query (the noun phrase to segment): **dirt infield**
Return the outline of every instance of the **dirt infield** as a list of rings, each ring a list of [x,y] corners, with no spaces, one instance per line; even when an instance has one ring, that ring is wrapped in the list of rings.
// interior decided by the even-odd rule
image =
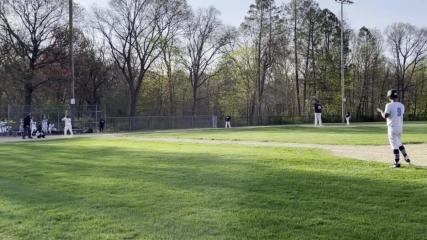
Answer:
[[[332,154],[338,156],[360,160],[382,162],[391,164],[393,156],[390,147],[387,145],[376,146],[354,145],[331,145],[311,144],[289,143],[270,142],[250,141],[209,140],[176,138],[154,138],[138,137],[137,139],[141,141],[152,142],[184,143],[203,144],[235,144],[247,146],[270,147],[304,148],[319,149],[328,151]],[[414,165],[419,166],[427,167],[427,144],[411,144],[406,146],[406,147]],[[122,134],[86,134],[84,135],[75,135],[75,138],[92,138],[122,136],[127,136]],[[0,137],[0,143],[4,142],[43,141],[38,139],[28,140],[22,140],[17,137]],[[72,137],[59,135],[57,136],[50,136],[45,140],[60,139],[68,139]]]
[[[333,155],[360,160],[381,162],[386,163],[393,163],[393,157],[391,149],[388,145],[375,146],[353,145],[329,145],[311,144],[289,143],[268,142],[250,141],[239,141],[217,140],[204,140],[192,139],[170,138],[139,138],[143,141],[156,142],[191,143],[200,144],[235,144],[248,146],[271,147],[303,148],[315,148],[329,151]],[[406,146],[408,152],[412,160],[412,165],[427,167],[427,144],[415,144]]]

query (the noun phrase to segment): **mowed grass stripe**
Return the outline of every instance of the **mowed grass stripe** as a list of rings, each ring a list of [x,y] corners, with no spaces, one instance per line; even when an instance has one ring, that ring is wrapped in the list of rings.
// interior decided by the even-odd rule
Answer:
[[[356,239],[424,239],[427,231],[427,171],[423,169],[406,169],[393,170],[382,164],[349,160],[331,156],[324,151],[295,149],[193,144],[147,143],[125,138],[108,138],[104,139],[81,139],[0,145],[0,238],[19,239]]]
[[[151,138],[186,138],[191,139],[253,141],[279,142],[292,143],[321,144],[352,145],[388,145],[387,128],[384,123],[374,123],[372,124],[355,124],[348,127],[344,125],[327,125],[315,128],[311,125],[291,125],[247,128],[217,129],[206,129],[187,131],[188,130],[178,131],[166,131],[130,134],[133,136],[143,136]],[[404,126],[403,141],[408,144],[427,143],[427,123],[423,122],[418,122],[414,123],[408,122]]]

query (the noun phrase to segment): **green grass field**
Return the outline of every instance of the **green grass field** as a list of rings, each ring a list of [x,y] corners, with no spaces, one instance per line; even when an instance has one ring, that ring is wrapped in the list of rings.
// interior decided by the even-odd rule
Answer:
[[[384,145],[388,144],[387,133],[387,128],[384,124],[375,123],[371,124],[354,124],[350,127],[339,125],[327,125],[321,128],[315,128],[311,125],[299,125],[277,126],[257,128],[236,128],[231,130],[227,129],[196,130],[194,131],[178,131],[159,133],[143,133],[147,137],[162,137],[185,138],[203,139],[212,140],[236,140],[259,141],[297,143],[324,144],[366,145]],[[427,123],[415,123],[405,124],[403,140],[407,143],[427,143]]]
[[[61,140],[0,144],[0,239],[299,239],[360,239],[408,240],[415,239],[427,239],[427,169],[421,168],[391,169],[385,164],[340,158],[319,150],[198,144],[149,142],[139,141],[143,137],[171,137],[257,140],[261,141],[306,142],[341,144],[366,144],[362,136],[375,129],[369,136],[369,142],[377,144],[385,144],[385,128],[375,125],[350,128],[327,127],[320,129],[312,129],[305,127],[272,127],[249,129],[182,131],[167,133],[133,134],[100,138],[80,138]],[[425,124],[410,124],[404,139],[415,142],[425,142]]]

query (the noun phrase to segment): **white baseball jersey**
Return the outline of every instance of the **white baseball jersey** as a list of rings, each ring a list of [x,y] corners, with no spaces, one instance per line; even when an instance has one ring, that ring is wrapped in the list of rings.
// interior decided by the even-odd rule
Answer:
[[[402,128],[403,126],[403,117],[405,110],[405,108],[403,104],[399,102],[395,102],[391,103],[388,103],[386,106],[384,113],[388,114],[389,115],[387,119],[387,125],[391,128],[396,128],[394,129]]]
[[[61,120],[65,122],[65,126],[71,126],[71,118],[69,118],[65,117]]]
[[[43,120],[42,121],[42,127],[44,130],[48,129],[48,121],[49,120],[45,119]]]

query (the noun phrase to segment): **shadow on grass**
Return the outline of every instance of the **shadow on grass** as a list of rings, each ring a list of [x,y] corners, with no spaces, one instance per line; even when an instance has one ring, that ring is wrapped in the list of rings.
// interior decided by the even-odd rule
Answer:
[[[211,150],[202,154],[196,150],[202,146],[181,145],[181,150],[175,153],[171,143],[170,150],[156,150],[149,147],[140,148],[86,146],[78,145],[66,146],[66,141],[53,144],[38,143],[34,145],[20,144],[11,144],[1,147],[0,166],[3,172],[0,177],[1,198],[17,204],[30,211],[34,216],[21,215],[19,220],[25,223],[28,217],[36,218],[39,223],[30,226],[46,229],[37,236],[44,238],[51,233],[45,226],[52,221],[52,216],[44,216],[44,211],[51,209],[67,212],[74,210],[76,215],[66,215],[62,221],[63,234],[68,234],[66,225],[82,236],[108,231],[117,238],[127,231],[130,238],[165,239],[171,238],[180,239],[284,239],[423,239],[426,230],[427,184],[422,178],[426,176],[425,170],[411,170],[413,177],[422,179],[414,183],[401,172],[398,177],[387,171],[382,170],[383,165],[352,162],[342,166],[335,158],[327,156],[313,161],[308,151],[299,152],[301,158],[308,154],[308,159],[288,158],[295,150],[284,151],[281,159],[268,154],[275,149],[256,149],[266,154],[261,160],[258,155],[251,154],[250,148],[236,147],[245,151],[228,154],[221,153],[221,146],[210,146]],[[328,170],[334,166],[342,171]],[[7,220],[0,214],[0,222]],[[92,230],[84,228],[92,225]],[[402,223],[397,219],[406,219]],[[0,208],[3,213],[8,211]]]

